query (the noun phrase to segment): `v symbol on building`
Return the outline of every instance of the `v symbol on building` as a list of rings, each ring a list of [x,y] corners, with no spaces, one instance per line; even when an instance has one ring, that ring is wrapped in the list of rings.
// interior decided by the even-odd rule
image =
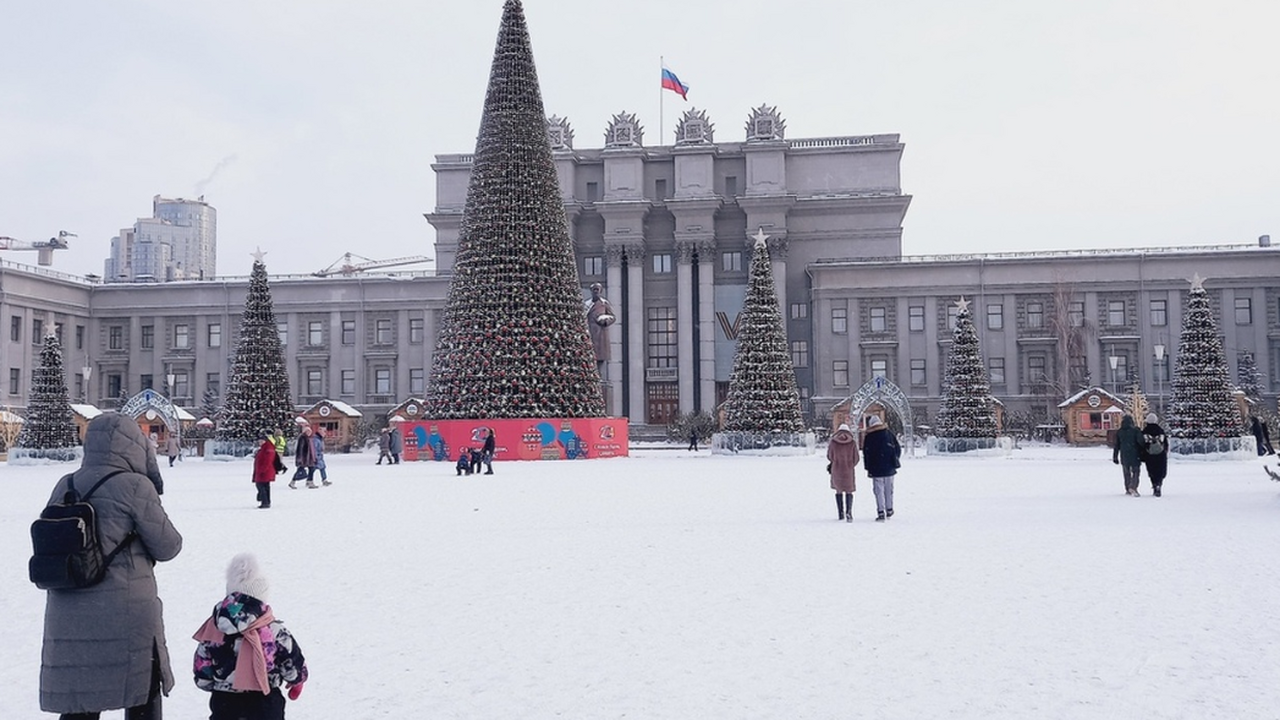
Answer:
[[[719,324],[726,338],[730,340],[736,340],[740,327],[742,317],[741,313],[736,314],[732,323],[730,323],[727,314],[722,311],[717,311],[716,316]]]

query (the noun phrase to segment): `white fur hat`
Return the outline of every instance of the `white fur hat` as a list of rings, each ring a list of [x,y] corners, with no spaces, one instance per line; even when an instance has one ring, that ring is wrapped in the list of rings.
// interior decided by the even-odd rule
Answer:
[[[872,415],[866,419],[866,426],[868,429],[873,428],[881,424],[881,420],[878,416]]]
[[[846,423],[841,423],[838,427],[837,431],[843,431],[852,432],[850,426]]]
[[[1158,419],[1156,413],[1148,413],[1145,418],[1145,422],[1149,424],[1158,424]]]
[[[265,602],[269,591],[269,581],[262,574],[256,557],[250,553],[241,553],[232,558],[227,569],[227,583],[226,590],[228,594],[235,592],[250,596]]]

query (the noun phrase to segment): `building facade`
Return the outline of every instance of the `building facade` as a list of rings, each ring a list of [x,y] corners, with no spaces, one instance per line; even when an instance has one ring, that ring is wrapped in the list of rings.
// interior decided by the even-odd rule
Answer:
[[[211,279],[216,277],[216,209],[203,200],[169,199],[156,195],[153,199],[153,217],[138,219],[133,228],[124,228],[111,242],[110,256],[104,263],[104,277],[107,282],[166,282],[185,279]]]

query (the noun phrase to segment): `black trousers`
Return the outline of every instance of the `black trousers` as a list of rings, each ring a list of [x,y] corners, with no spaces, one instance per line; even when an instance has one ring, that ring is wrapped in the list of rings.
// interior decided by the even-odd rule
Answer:
[[[269,505],[271,504],[271,483],[267,482],[257,482],[255,484],[257,488],[257,500],[260,504]]]
[[[210,720],[283,720],[285,716],[285,699],[279,688],[273,688],[270,694],[265,695],[259,692],[228,692],[212,691],[210,699]]]
[[[128,708],[125,712],[125,720],[162,720],[162,700],[161,689],[162,681],[158,656],[153,651],[152,678],[152,687],[147,701],[144,705]],[[99,720],[100,712],[91,713],[64,713],[60,715],[60,720]]]

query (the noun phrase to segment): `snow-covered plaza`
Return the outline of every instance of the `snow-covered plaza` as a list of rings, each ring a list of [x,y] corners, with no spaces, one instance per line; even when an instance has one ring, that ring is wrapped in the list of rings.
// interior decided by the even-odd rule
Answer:
[[[249,463],[186,462],[165,471],[165,507],[186,541],[182,554],[157,568],[177,686],[165,703],[168,718],[207,718],[207,696],[190,681],[191,636],[223,593],[225,562],[240,550],[257,551],[273,584],[271,603],[299,640],[313,675],[289,718],[1181,718],[1272,718],[1280,716],[1280,485],[1267,479],[1259,461],[1204,462],[1172,460],[1163,498],[1128,498],[1109,450],[1032,447],[1004,458],[904,458],[893,520],[875,524],[874,498],[860,469],[854,524],[839,523],[821,458],[747,458],[640,448],[630,458],[601,461],[498,463],[493,476],[456,477],[452,462],[375,466],[372,455],[329,456],[331,488],[293,490],[276,482],[271,510],[256,510]],[[41,719],[37,694],[44,594],[27,581],[28,531],[63,468],[0,466],[0,549],[4,554],[0,678],[0,718]]]

